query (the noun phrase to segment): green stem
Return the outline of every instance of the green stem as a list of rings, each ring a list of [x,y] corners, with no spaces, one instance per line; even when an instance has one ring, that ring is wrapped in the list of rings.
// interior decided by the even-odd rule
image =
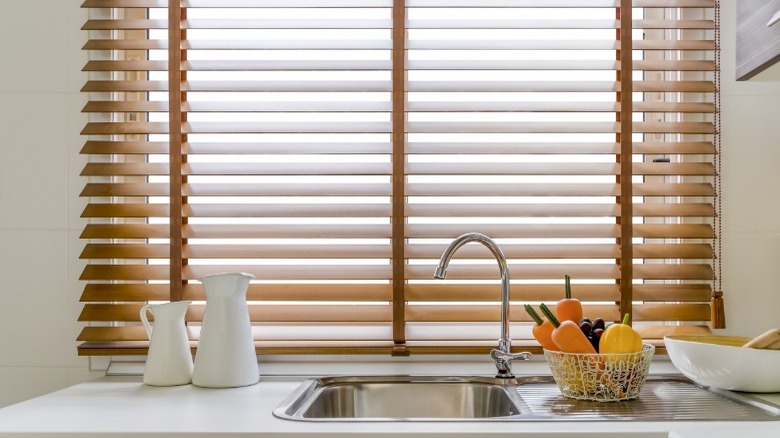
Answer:
[[[524,307],[526,311],[532,318],[536,323],[538,325],[539,325],[543,324],[543,320],[533,308],[530,304],[525,304]]]
[[[565,276],[565,295],[566,299],[571,299],[572,297],[571,290],[570,277],[567,273]]]
[[[560,326],[560,323],[553,313],[550,310],[544,303],[540,303],[540,309],[548,319],[553,325],[556,328]]]
[[[623,318],[622,323],[622,324],[627,325],[628,325],[630,314],[628,313],[626,313]]]

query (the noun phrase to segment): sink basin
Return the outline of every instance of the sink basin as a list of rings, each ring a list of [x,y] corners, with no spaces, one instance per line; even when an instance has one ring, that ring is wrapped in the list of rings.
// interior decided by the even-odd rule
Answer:
[[[506,389],[515,387],[513,381],[482,377],[431,377],[409,376],[383,376],[379,377],[334,377],[310,380],[305,383],[273,412],[279,418],[306,420],[377,420],[384,419],[401,420],[405,419],[424,420],[472,420],[508,417],[519,414],[517,393]]]

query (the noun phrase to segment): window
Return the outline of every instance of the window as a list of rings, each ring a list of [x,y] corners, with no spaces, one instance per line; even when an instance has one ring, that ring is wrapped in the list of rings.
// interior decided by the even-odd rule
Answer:
[[[91,122],[85,127],[86,185],[85,270],[80,355],[144,354],[147,335],[136,321],[144,302],[194,299],[187,321],[195,341],[206,297],[197,277],[220,271],[247,271],[257,276],[247,292],[259,353],[475,353],[489,350],[498,336],[499,294],[498,268],[486,248],[467,246],[455,256],[446,281],[432,280],[434,267],[447,244],[461,233],[478,230],[496,239],[509,259],[512,282],[512,331],[515,348],[531,347],[529,319],[520,303],[556,302],[563,294],[563,274],[572,275],[574,294],[585,303],[585,314],[618,321],[624,312],[657,336],[656,326],[723,324],[718,271],[718,122],[717,1],[701,0],[527,0],[191,0],[176,2],[157,0],[86,0],[90,79],[85,85]]]

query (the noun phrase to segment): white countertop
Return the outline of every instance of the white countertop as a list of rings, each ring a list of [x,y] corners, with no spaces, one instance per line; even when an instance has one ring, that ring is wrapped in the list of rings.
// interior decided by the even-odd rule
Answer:
[[[67,436],[124,437],[140,434],[175,436],[223,437],[227,436],[270,437],[369,435],[377,437],[403,436],[462,436],[509,435],[517,437],[542,435],[547,438],[574,436],[581,438],[627,437],[720,438],[739,436],[750,437],[780,437],[780,421],[746,422],[632,422],[625,421],[601,422],[518,422],[495,421],[453,422],[371,422],[333,423],[293,421],[275,418],[271,412],[304,380],[304,376],[262,377],[260,383],[249,387],[226,389],[206,389],[189,385],[174,387],[151,387],[141,384],[141,376],[107,376],[97,380],[75,386],[0,410],[0,437],[62,437]],[[522,364],[524,374],[537,374],[546,364]],[[655,363],[650,372],[668,373],[670,364]],[[773,403],[780,403],[780,395],[766,395]],[[332,373],[325,365],[325,374],[358,374],[351,371],[345,373]],[[433,374],[423,366],[423,374]],[[520,365],[515,370],[519,376]]]

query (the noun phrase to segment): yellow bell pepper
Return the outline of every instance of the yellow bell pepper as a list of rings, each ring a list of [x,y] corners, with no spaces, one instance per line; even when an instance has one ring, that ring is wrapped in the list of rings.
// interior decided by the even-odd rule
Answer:
[[[642,351],[643,346],[641,337],[632,327],[628,325],[629,314],[625,314],[622,323],[613,324],[606,328],[601,337],[599,343],[599,352],[604,354],[617,353],[633,353]]]

